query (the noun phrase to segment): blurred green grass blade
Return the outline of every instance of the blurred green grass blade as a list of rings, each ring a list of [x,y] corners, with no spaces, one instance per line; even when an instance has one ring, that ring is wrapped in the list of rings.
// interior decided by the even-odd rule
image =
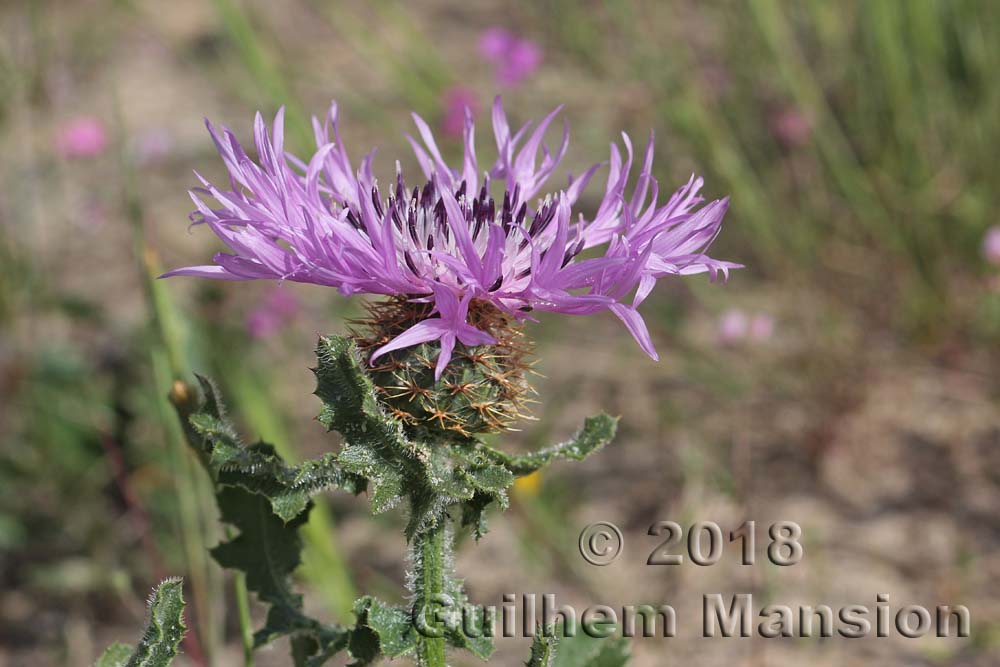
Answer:
[[[188,366],[184,343],[186,339],[182,323],[162,285],[155,277],[160,274],[155,255],[146,245],[143,207],[138,188],[136,171],[125,149],[120,115],[117,124],[123,187],[122,194],[127,219],[132,229],[134,253],[146,298],[146,306],[150,324],[148,345],[153,368],[156,403],[162,425],[166,428],[171,453],[172,479],[176,487],[181,535],[191,583],[201,642],[208,664],[212,665],[221,637],[221,629],[216,623],[213,601],[222,599],[221,581],[206,556],[211,527],[206,517],[213,516],[205,487],[207,480],[198,473],[166,396],[167,387],[186,374]]]
[[[755,249],[763,259],[774,265],[786,264],[788,234],[798,231],[784,224],[776,213],[777,207],[768,195],[768,190],[744,153],[730,125],[713,104],[708,102],[697,78],[691,76],[693,57],[690,43],[675,50],[669,62],[664,62],[658,50],[645,47],[649,41],[642,32],[646,25],[628,4],[609,5],[619,27],[634,45],[633,58],[642,79],[653,82],[658,89],[659,113],[678,134],[694,141],[718,174],[725,180],[734,204],[734,212],[755,242]]]
[[[313,144],[313,134],[307,121],[308,117],[286,83],[287,75],[275,62],[262,44],[249,17],[237,0],[214,0],[216,10],[229,38],[236,48],[242,63],[252,78],[254,86],[262,90],[270,104],[275,108],[282,106],[286,107],[286,124],[295,150],[304,150]]]
[[[379,30],[392,31],[393,39],[373,39],[371,22],[358,14],[353,8],[341,3],[332,3],[314,0],[313,5],[317,11],[326,16],[331,28],[336,31],[338,38],[363,57],[366,66],[373,71],[378,71],[390,81],[394,90],[402,101],[421,114],[430,115],[438,113],[441,107],[441,94],[450,83],[449,66],[439,55],[433,40],[421,33],[409,15],[412,7],[405,3],[383,0],[369,3],[365,8],[375,13]],[[377,105],[367,105],[366,114],[379,113]]]
[[[814,137],[824,161],[844,195],[846,201],[857,209],[857,218],[863,223],[867,221],[884,226],[888,219],[869,186],[869,180],[851,146],[826,100],[823,90],[813,75],[789,26],[783,11],[783,4],[766,0],[750,0],[748,6],[772,54],[772,59],[793,98],[801,109],[811,113],[815,119]]]

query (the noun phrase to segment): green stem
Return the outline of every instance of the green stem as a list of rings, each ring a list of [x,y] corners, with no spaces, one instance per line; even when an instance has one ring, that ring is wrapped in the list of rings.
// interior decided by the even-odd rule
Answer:
[[[450,564],[451,537],[447,519],[442,519],[438,525],[417,536],[413,548],[413,556],[415,564],[414,603],[416,613],[425,613],[424,609],[431,609],[446,589],[447,570]],[[422,667],[447,667],[444,636],[430,636],[422,635],[418,650],[418,664]],[[428,624],[432,629],[438,627],[433,618],[426,618]]]
[[[238,613],[244,657],[244,667],[254,667],[254,639],[252,627],[252,620],[250,614],[249,598],[245,572],[236,572],[234,579],[234,584]]]

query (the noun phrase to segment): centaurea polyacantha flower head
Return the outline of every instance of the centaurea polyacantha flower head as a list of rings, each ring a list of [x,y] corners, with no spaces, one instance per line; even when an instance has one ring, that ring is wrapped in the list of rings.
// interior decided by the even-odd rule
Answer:
[[[339,134],[337,105],[333,104],[325,122],[313,121],[317,150],[307,163],[283,150],[283,110],[279,110],[270,133],[259,113],[255,123],[256,162],[249,157],[231,132],[207,126],[231,176],[229,189],[221,190],[199,176],[204,187],[191,192],[197,208],[191,221],[209,226],[234,252],[215,255],[215,264],[177,269],[167,274],[234,280],[278,279],[332,286],[349,295],[367,292],[421,305],[394,335],[369,351],[368,360],[374,365],[384,355],[416,346],[435,346],[434,381],[440,380],[458,344],[463,350],[500,343],[497,333],[477,326],[471,314],[488,307],[520,323],[535,310],[584,315],[609,310],[620,318],[649,357],[658,358],[638,308],[660,277],[707,272],[713,279],[740,265],[710,258],[704,253],[719,232],[729,198],[702,204],[701,179],[693,177],[660,206],[658,184],[651,174],[654,144],[651,136],[630,196],[625,193],[634,159],[629,136],[622,134],[626,156],[612,143],[606,187],[596,212],[588,216],[573,209],[600,165],[595,165],[561,189],[539,196],[568,148],[568,127],[554,154],[544,143],[544,134],[561,109],[557,108],[532,129],[530,121],[513,134],[498,97],[493,106],[492,120],[498,158],[481,170],[474,144],[474,122],[466,113],[463,163],[455,170],[446,163],[426,122],[413,114],[422,143],[408,136],[423,174],[424,184],[409,190],[399,165],[393,185],[383,194],[372,172],[373,150],[355,172]],[[603,254],[581,257],[582,251],[603,246]],[[206,194],[219,204],[217,209],[202,201]],[[498,182],[504,187],[502,196],[493,191]]]

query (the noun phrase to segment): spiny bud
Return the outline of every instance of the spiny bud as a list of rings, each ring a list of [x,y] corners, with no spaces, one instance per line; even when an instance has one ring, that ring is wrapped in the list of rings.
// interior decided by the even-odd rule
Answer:
[[[386,353],[369,366],[369,372],[386,409],[413,431],[435,436],[468,436],[509,430],[511,423],[523,415],[521,411],[531,390],[525,377],[530,365],[525,361],[531,347],[514,320],[488,302],[472,301],[467,322],[496,338],[496,344],[470,347],[457,343],[452,357],[439,380],[435,381],[435,367],[440,348],[437,342],[425,343]],[[368,317],[353,322],[355,328],[352,334],[367,364],[374,351],[416,323],[431,316],[432,304],[411,302],[403,296],[368,304]]]

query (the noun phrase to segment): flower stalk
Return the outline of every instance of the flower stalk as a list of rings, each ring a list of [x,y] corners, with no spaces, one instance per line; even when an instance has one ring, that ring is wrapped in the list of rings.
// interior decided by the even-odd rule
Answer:
[[[446,641],[443,628],[438,627],[439,619],[434,618],[434,608],[446,594],[446,581],[452,560],[452,548],[450,528],[445,521],[441,521],[437,526],[430,528],[414,540],[411,558],[415,569],[413,585],[414,593],[413,603],[414,625],[421,634],[417,652],[420,667],[446,667]]]

